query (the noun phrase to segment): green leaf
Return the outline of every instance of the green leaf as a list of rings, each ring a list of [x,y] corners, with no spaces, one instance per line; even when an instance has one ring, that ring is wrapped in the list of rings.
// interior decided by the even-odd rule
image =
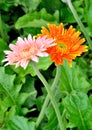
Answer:
[[[82,92],[74,92],[70,94],[64,99],[63,100],[64,107],[66,108],[66,117],[69,121],[68,126],[66,127],[72,128],[77,127],[81,130],[85,130],[92,129],[92,117],[91,119],[92,115],[92,108],[89,100],[86,94]]]
[[[72,92],[73,90],[80,91],[87,93],[89,89],[90,91],[91,87],[90,83],[86,80],[86,76],[85,73],[83,73],[82,69],[74,63],[73,64],[71,68],[67,62],[65,62],[64,65],[61,66],[60,79],[60,83],[59,87],[61,91],[67,94],[68,93]]]
[[[84,15],[87,22],[90,28],[92,28],[92,20],[91,22],[92,16],[92,0],[89,0],[88,2],[88,6],[85,11],[85,15]],[[92,32],[92,31],[91,30],[91,32]]]
[[[2,52],[6,49],[7,45],[5,41],[1,38],[0,39],[0,54]]]
[[[5,42],[1,37],[0,39],[0,64],[2,64],[2,60],[4,59],[4,55],[5,56],[3,51],[5,50],[7,46]]]
[[[50,57],[49,56],[47,57],[43,58],[45,57],[41,58],[40,59],[38,63],[37,62],[38,69],[43,70],[47,70],[52,63],[50,60]],[[34,69],[32,75],[35,76],[36,75],[34,71]]]
[[[92,28],[91,30],[92,26],[92,20],[91,22],[92,16],[92,0],[87,1],[85,2],[86,4],[86,8],[84,9],[85,13],[84,15],[85,21],[86,21],[88,26],[86,27],[87,33],[88,31],[89,36],[92,36]]]
[[[5,68],[4,67],[0,67],[0,84],[4,85],[2,86],[6,88],[4,89],[11,89],[12,88],[15,77],[15,75],[10,75],[5,73]]]
[[[10,129],[11,130],[35,130],[35,122],[31,122],[30,120],[30,122],[25,118],[21,116],[16,116],[12,117],[12,119],[8,122]]]
[[[23,27],[24,35],[27,36],[28,34],[32,34],[33,36],[39,34],[40,32],[40,28],[37,28],[31,27],[31,30],[29,27],[25,27],[24,29]]]
[[[4,119],[4,112],[2,103],[3,103],[1,99],[0,100],[0,124],[2,124]]]
[[[38,97],[37,97],[35,102],[38,110],[40,111],[42,107],[42,103],[43,104],[46,97],[43,95]]]
[[[38,28],[44,25],[46,26],[47,23],[51,22],[55,23],[53,22],[58,23],[56,21],[57,19],[56,14],[58,15],[58,11],[57,13],[55,11],[55,14],[52,16],[51,14],[47,13],[45,9],[43,9],[39,12],[37,12],[29,13],[19,18],[15,24],[15,28],[18,29],[26,27],[35,27],[33,28],[37,27],[35,28],[39,27]]]
[[[92,93],[89,97],[89,99],[92,105]]]
[[[11,66],[14,72],[15,71],[17,73],[20,79],[17,80],[22,80],[24,77],[24,83],[25,81],[25,77],[28,73],[29,74],[33,76],[35,76],[36,75],[33,68],[31,64],[31,62],[30,62],[27,68],[26,69],[25,71],[22,67],[15,68],[15,66]],[[42,70],[47,70],[50,66],[52,63],[50,60],[50,59],[49,55],[48,57],[39,57],[39,62],[37,63],[37,67]]]
[[[43,70],[47,70],[52,63],[50,60],[50,59],[49,55],[48,57],[43,57],[39,58],[39,62],[37,64],[38,68]]]
[[[36,91],[32,91],[34,92],[26,93],[20,93],[17,99],[19,104],[22,105],[28,97],[36,94]]]
[[[60,0],[55,0],[51,1],[47,0],[42,0],[42,2],[40,4],[41,8],[45,8],[47,11],[48,12],[52,14],[57,10],[62,9],[63,4],[62,3]]]
[[[45,112],[46,117],[44,118],[46,123],[43,123],[42,126],[43,129],[41,130],[60,130],[58,123],[57,116],[54,109],[53,109],[52,105],[49,104]],[[66,121],[65,117],[64,108],[62,104],[59,104],[59,109],[62,116],[63,123],[64,129],[65,130],[66,130]],[[47,121],[46,119],[47,116]],[[62,113],[63,113],[63,114],[62,115]]]
[[[48,57],[41,57],[39,58],[39,62],[37,64],[38,69],[41,70],[47,70],[52,63],[50,60],[50,59],[49,55]],[[36,75],[34,70],[31,64],[31,61],[26,70],[26,72],[24,69],[24,73],[29,74],[33,76],[35,76]]]
[[[18,98],[18,100],[19,104],[23,105],[23,104],[27,107],[29,108],[33,106],[36,99],[37,93],[36,89],[35,88],[35,78],[32,77],[28,75],[27,74],[25,84],[23,84],[20,94]],[[24,96],[23,97],[23,95],[24,95]],[[19,100],[20,100],[20,101],[19,102]]]
[[[26,0],[19,0],[19,4],[23,6],[24,7],[22,7],[25,12],[27,13],[28,12],[33,12],[31,11],[36,10],[37,6],[40,4],[41,0],[27,0],[27,3]]]
[[[66,22],[66,23],[68,22],[68,23],[76,23],[76,21],[70,9],[69,9],[69,7],[67,6],[67,4],[66,5],[64,4],[64,6],[61,8],[60,13],[61,13],[61,19],[63,22]],[[76,11],[77,11],[78,15],[79,18],[82,19],[82,22],[84,20],[83,18],[84,18],[84,16],[85,14],[84,14],[84,8],[85,7],[84,4],[85,2],[83,0],[73,0],[72,3]],[[64,0],[60,0],[64,2]],[[66,4],[67,2],[65,2]],[[66,0],[65,0],[66,1]],[[66,16],[66,17],[65,17]]]
[[[10,98],[13,103],[16,101],[14,100],[12,95],[14,94],[12,92],[14,91],[12,91],[14,86],[14,83],[15,75],[9,75],[5,73],[5,68],[4,67],[0,67],[0,85],[1,83],[0,87],[0,91],[2,91]]]
[[[47,109],[46,114],[46,115],[48,119],[48,123],[42,128],[45,130],[50,130],[54,129],[52,128],[57,129],[58,122],[54,109],[51,107]]]
[[[63,22],[67,22],[72,23],[76,22],[74,18],[72,13],[71,12],[67,7],[65,9],[65,5],[64,8],[63,6],[60,12],[61,18],[61,19]],[[66,16],[66,17],[65,18],[65,16]]]

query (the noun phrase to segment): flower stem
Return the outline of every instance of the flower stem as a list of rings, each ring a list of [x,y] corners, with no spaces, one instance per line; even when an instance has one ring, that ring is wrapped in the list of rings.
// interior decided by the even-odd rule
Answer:
[[[33,67],[36,74],[42,82],[44,85],[46,89],[52,104],[56,113],[58,120],[60,128],[60,130],[64,130],[63,122],[61,117],[60,112],[58,108],[58,106],[53,95],[51,90],[47,82],[43,76],[38,69],[35,63],[33,61],[32,63]]]
[[[79,25],[81,29],[84,34],[84,35],[86,38],[90,49],[92,49],[92,43],[90,38],[86,30],[85,29],[85,28],[78,16],[78,15],[72,4],[71,0],[65,0],[65,1],[68,5],[70,9],[74,16],[74,17]]]
[[[47,95],[43,105],[40,113],[37,119],[36,124],[36,129],[38,127],[40,123],[44,116],[46,108],[49,102],[49,95]],[[60,74],[60,66],[57,66],[56,69],[56,73],[53,83],[51,87],[51,90],[54,90],[56,86],[59,81],[58,78],[59,80]]]

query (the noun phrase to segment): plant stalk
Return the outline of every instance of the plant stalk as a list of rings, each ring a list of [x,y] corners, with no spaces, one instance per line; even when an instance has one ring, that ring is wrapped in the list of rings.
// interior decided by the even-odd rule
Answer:
[[[44,116],[46,108],[49,102],[49,95],[47,95],[42,107],[41,111],[37,119],[36,124],[36,129],[38,127]],[[60,66],[57,66],[56,69],[56,73],[53,83],[51,87],[51,90],[54,90],[59,81],[60,73]]]
[[[35,63],[33,61],[32,63],[33,67],[35,72],[38,77],[42,82],[44,85],[46,89],[52,104],[56,113],[58,119],[60,130],[64,130],[63,122],[61,117],[59,109],[54,97],[50,88],[47,82],[43,76],[38,69]]]
[[[85,29],[85,28],[80,19],[77,13],[72,4],[71,0],[61,0],[66,3],[67,3],[75,19],[79,25],[81,29],[81,30],[86,38],[90,49],[92,50],[92,42],[86,30]]]

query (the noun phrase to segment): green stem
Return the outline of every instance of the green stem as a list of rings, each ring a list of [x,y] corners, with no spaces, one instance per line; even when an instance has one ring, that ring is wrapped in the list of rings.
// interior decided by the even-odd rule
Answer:
[[[49,102],[49,95],[47,95],[43,105],[40,113],[37,119],[36,124],[36,129],[38,127],[44,116],[46,108]],[[60,66],[57,66],[56,69],[56,75],[54,79],[53,83],[51,87],[51,90],[54,90],[58,82],[58,80],[60,76]]]
[[[65,0],[65,1],[68,5],[70,9],[74,16],[74,17],[79,25],[81,29],[84,34],[84,35],[86,38],[90,49],[92,49],[92,43],[90,38],[86,30],[85,29],[85,28],[78,16],[78,15],[72,4],[71,0]]]
[[[37,75],[44,85],[46,89],[52,104],[56,113],[58,120],[60,128],[60,130],[64,130],[63,122],[61,117],[60,112],[58,108],[58,106],[53,95],[49,86],[47,82],[43,76],[38,69],[35,63],[33,61],[32,63],[33,67],[36,74]]]

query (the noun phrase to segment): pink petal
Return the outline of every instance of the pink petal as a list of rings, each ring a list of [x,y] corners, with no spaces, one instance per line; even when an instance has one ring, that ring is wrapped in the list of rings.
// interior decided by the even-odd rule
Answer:
[[[28,61],[24,60],[21,61],[21,65],[25,70],[28,64]]]
[[[31,56],[31,59],[36,62],[40,61],[39,60],[37,56]]]
[[[20,61],[16,63],[16,69],[19,65],[20,66]]]
[[[32,36],[29,34],[28,36],[28,40],[31,44],[33,41]]]
[[[16,50],[16,45],[12,44],[9,45],[9,46],[11,50]]]
[[[5,50],[4,53],[8,55],[9,53],[10,55],[11,51]]]
[[[43,57],[49,56],[48,55],[48,53],[44,52],[38,52],[37,55]]]
[[[20,44],[25,44],[24,40],[20,37],[18,37],[18,39],[17,43]]]

